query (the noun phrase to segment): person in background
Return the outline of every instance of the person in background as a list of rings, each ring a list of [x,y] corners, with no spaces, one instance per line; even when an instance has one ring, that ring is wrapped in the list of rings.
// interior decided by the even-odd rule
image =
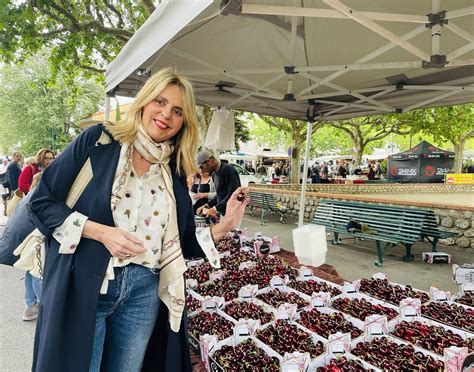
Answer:
[[[221,162],[217,159],[208,151],[205,150],[198,153],[196,160],[200,170],[208,172],[212,177],[216,192],[216,197],[210,200],[209,202],[197,209],[196,214],[202,214],[203,210],[207,210],[206,217],[211,218],[217,218],[218,214],[222,215],[226,214],[227,203],[231,196],[241,185],[239,176],[236,170],[231,165]]]
[[[474,173],[474,166],[471,161],[468,166],[466,168],[466,173],[470,173],[470,174]]]
[[[192,183],[189,193],[191,197],[193,205],[193,210],[195,214],[198,208],[204,205],[216,196],[215,188],[212,179],[211,175],[206,171],[200,169],[200,171],[194,175],[193,185]]]
[[[322,162],[324,163],[320,166],[320,177],[321,183],[327,183],[329,182],[328,177],[329,179],[329,171],[328,166],[326,162]]]
[[[9,161],[7,157],[4,157],[2,160],[2,164],[0,166],[0,174],[6,173],[7,168],[9,163]]]
[[[185,176],[196,171],[194,156],[197,148],[198,122],[192,85],[189,80],[179,75],[170,67],[157,72],[147,80],[132,102],[124,119],[116,123],[90,127],[80,134],[46,170],[30,201],[31,218],[48,242],[43,279],[44,283],[36,332],[32,371],[38,372],[63,371],[74,372],[191,371],[185,302],[186,292],[184,274],[187,269],[185,258],[208,256],[211,266],[220,268],[220,257],[213,244],[239,224],[249,200],[239,201],[236,196],[247,189],[237,189],[227,201],[228,214],[215,225],[197,230]],[[72,209],[66,205],[65,200],[86,159],[90,159],[93,177]],[[110,139],[107,144],[102,142],[104,136]]]
[[[368,180],[374,180],[376,177],[375,168],[375,164],[374,164],[371,162],[368,167],[368,174],[367,176]]]
[[[267,176],[267,170],[263,163],[257,163],[257,170],[256,168],[257,175],[262,176]]]
[[[9,181],[9,189],[11,193],[17,189],[18,189],[18,182],[20,175],[22,171],[21,165],[22,157],[21,153],[17,152],[14,152],[12,156],[12,162],[8,165],[7,170],[8,177]]]
[[[313,184],[320,183],[321,183],[320,174],[320,167],[318,163],[314,163],[312,167],[311,168],[311,181]]]
[[[25,195],[29,192],[34,175],[40,172],[45,170],[53,161],[55,157],[54,152],[49,149],[43,148],[37,152],[34,162],[24,168],[19,177],[18,182],[18,187]]]
[[[26,207],[30,200],[33,193],[31,191],[27,196],[21,199],[9,218],[4,231],[0,239],[0,252],[2,252],[0,260],[3,264],[12,266],[19,258],[12,253],[35,228],[28,216],[28,211]],[[41,279],[33,276],[28,271],[25,273],[24,282],[25,294],[24,298],[25,302],[25,309],[22,318],[25,321],[31,321],[36,319],[38,315],[38,308],[41,296],[42,287],[42,283]],[[38,173],[33,178],[31,186],[32,191],[39,182],[42,173]]]
[[[2,163],[0,166],[0,176],[1,180],[0,187],[0,196],[1,194],[4,210],[4,214],[6,210],[6,202],[9,196],[9,184],[7,170],[9,163],[9,161],[7,157],[6,157],[2,159]]]

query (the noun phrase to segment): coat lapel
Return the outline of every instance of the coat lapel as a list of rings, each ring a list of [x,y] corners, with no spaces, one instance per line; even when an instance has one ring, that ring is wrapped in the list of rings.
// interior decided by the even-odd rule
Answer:
[[[176,170],[176,164],[173,158],[170,161],[170,166],[172,174],[173,186],[173,190],[175,197],[177,210],[178,228],[181,236],[183,234],[186,228],[187,213],[189,212],[188,199],[189,195],[186,187],[183,183],[183,180],[177,175]]]
[[[98,213],[98,217],[112,227],[114,223],[110,204],[112,187],[120,152],[121,147],[119,143],[115,141],[109,144],[93,146],[89,151],[89,152],[93,174],[93,180],[97,193],[97,197],[96,201],[99,205],[95,209]]]

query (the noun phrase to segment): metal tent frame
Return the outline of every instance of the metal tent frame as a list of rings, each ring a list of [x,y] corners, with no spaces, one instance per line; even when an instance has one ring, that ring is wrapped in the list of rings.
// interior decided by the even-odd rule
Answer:
[[[165,66],[174,66],[193,81],[198,104],[215,106],[308,121],[304,175],[307,171],[309,143],[313,122],[384,113],[400,113],[415,109],[474,102],[474,6],[471,0],[178,0],[164,0],[108,67],[106,92],[132,97],[151,73]],[[303,207],[307,180],[304,176],[300,203]],[[299,225],[303,222],[304,208],[300,208]]]

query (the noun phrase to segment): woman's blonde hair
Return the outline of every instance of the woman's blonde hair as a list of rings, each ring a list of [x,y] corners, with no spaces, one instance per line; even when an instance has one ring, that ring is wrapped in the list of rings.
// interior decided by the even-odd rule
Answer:
[[[132,143],[136,136],[138,129],[142,123],[142,116],[143,108],[152,101],[169,85],[174,85],[178,87],[182,93],[183,111],[183,126],[175,137],[176,146],[175,149],[177,168],[178,173],[190,174],[196,171],[195,159],[195,154],[197,149],[198,127],[198,123],[195,100],[192,84],[188,79],[180,75],[172,68],[168,67],[159,71],[149,78],[145,84],[138,93],[128,110],[124,119],[115,124],[109,123],[105,124],[107,128],[116,140],[122,143]]]
[[[51,150],[46,148],[42,148],[36,153],[35,158],[35,163],[39,165],[39,166],[43,168],[45,164],[45,160],[46,156],[48,153],[52,154],[53,158],[55,156],[54,152]]]

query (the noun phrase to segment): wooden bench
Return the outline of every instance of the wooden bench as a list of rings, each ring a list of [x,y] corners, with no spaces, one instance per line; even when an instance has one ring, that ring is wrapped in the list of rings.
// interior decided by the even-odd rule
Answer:
[[[421,238],[426,216],[428,211],[419,209],[367,203],[342,201],[329,199],[320,199],[313,221],[312,222],[316,224],[326,226],[327,231],[334,232],[334,237],[333,244],[339,244],[339,235],[349,235],[355,238],[360,238],[375,241],[377,252],[377,260],[374,262],[376,266],[383,266],[383,250],[390,246],[401,244],[405,246],[406,252],[404,258],[407,261],[412,261],[411,247]],[[350,220],[360,223],[367,227],[366,232],[359,231],[355,232],[348,232],[346,226]],[[383,249],[381,242],[386,243]]]
[[[266,224],[264,217],[269,214],[275,214],[279,215],[279,219],[281,223],[285,223],[284,216],[286,212],[286,208],[279,207],[273,194],[255,191],[249,191],[248,196],[249,194],[250,201],[248,206],[250,210],[251,215],[254,216],[254,209],[256,208],[261,211],[261,226]]]

